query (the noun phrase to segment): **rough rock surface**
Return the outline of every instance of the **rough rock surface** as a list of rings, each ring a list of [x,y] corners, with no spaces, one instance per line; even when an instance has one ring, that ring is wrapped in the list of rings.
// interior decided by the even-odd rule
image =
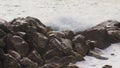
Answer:
[[[111,21],[113,20],[106,21],[88,30],[86,30],[82,32],[74,33],[74,32],[69,30],[65,31],[60,31],[62,32],[57,31],[53,31],[51,28],[46,26],[42,23],[37,18],[29,17],[24,18],[18,17],[20,18],[15,18],[15,19],[9,22],[8,22],[4,20],[0,20],[0,68],[79,68],[76,66],[72,64],[78,61],[83,61],[85,55],[91,55],[101,59],[106,59],[106,58],[99,55],[95,50],[96,47],[101,48],[105,48],[111,44],[112,43],[119,42],[120,40],[120,23],[117,21]]]

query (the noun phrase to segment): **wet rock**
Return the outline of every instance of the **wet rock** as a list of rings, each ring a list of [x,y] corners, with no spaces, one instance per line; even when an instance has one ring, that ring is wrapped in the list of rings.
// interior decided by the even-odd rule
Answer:
[[[52,37],[57,38],[65,38],[65,34],[63,32],[53,31],[49,31],[48,34],[49,38],[54,38]]]
[[[11,50],[9,50],[8,53],[16,59],[19,60],[21,59],[21,55],[15,51]]]
[[[48,63],[50,64],[46,64],[40,68],[60,68],[60,65],[57,63]]]
[[[4,57],[4,62],[3,60],[4,68],[21,68],[21,66],[16,59],[12,56],[8,54],[5,54]]]
[[[79,68],[79,67],[71,63],[66,67],[69,68]]]
[[[3,60],[5,52],[4,51],[1,47],[0,49],[0,60]]]
[[[46,60],[50,60],[51,59],[55,56],[62,57],[64,56],[63,52],[62,52],[57,49],[50,49],[52,50],[48,50],[43,56]]]
[[[90,48],[87,44],[86,46],[86,40],[85,36],[78,34],[80,35],[76,35],[73,39],[72,42],[73,40],[73,49],[80,54],[84,56],[87,54]]]
[[[39,52],[40,54],[44,53],[45,50],[48,43],[48,38],[44,35],[43,34],[38,32],[33,32],[35,33],[31,33],[31,35],[28,35],[27,40],[29,44],[31,47],[32,48],[36,49],[38,53]]]
[[[87,40],[86,43],[90,48],[91,50],[96,49],[94,48],[98,45],[96,45],[96,41]]]
[[[0,31],[0,38],[3,38],[6,34],[1,28]]]
[[[47,30],[47,27],[43,24],[36,18],[30,17],[23,18],[19,17],[20,18],[17,18],[10,22],[10,28],[16,32],[17,31],[21,31],[26,32],[29,26],[30,28],[30,26],[33,27],[36,31],[46,34]]]
[[[13,35],[15,36],[11,35],[8,35],[6,39],[6,43],[8,44],[6,44],[8,48],[9,49],[17,51],[21,56],[26,56],[28,54],[29,50],[29,46],[26,41],[19,36]]]
[[[6,33],[12,32],[8,29],[8,27],[9,23],[5,20],[1,19],[0,20],[0,29],[4,31]]]
[[[112,68],[112,66],[110,65],[106,65],[101,68]]]
[[[35,62],[36,62],[40,65],[39,66],[43,65],[45,61],[44,61],[39,53],[35,50],[33,50],[28,56],[28,58]]]
[[[24,32],[16,32],[16,35],[20,36],[21,38],[25,38],[23,37],[27,34]]]
[[[97,59],[108,60],[108,58],[103,56],[102,56],[98,53],[93,50],[90,50],[89,55],[96,57]]]
[[[4,48],[5,47],[5,43],[3,39],[0,39],[0,48]]]
[[[20,62],[23,68],[37,68],[38,66],[38,64],[30,60],[29,58],[25,57],[24,58],[20,60]]]
[[[74,32],[69,30],[67,31],[63,31],[63,33],[64,33],[66,38],[69,39],[71,39],[72,40],[74,36]]]

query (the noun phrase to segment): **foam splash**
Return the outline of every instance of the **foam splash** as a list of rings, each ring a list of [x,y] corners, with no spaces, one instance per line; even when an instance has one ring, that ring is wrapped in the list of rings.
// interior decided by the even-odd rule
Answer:
[[[101,51],[105,54],[102,54],[110,59],[106,60],[102,60],[94,58],[96,57],[85,56],[86,61],[78,62],[75,64],[81,68],[101,68],[105,65],[112,65],[113,68],[120,68],[120,59],[119,61],[120,57],[120,43],[115,43],[117,44],[113,44],[109,47],[104,50]],[[112,56],[112,54],[113,54],[113,55]]]

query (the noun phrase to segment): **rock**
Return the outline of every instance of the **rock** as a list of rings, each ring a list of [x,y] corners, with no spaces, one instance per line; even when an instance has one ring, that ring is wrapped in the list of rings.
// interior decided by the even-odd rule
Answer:
[[[21,38],[25,38],[23,37],[27,34],[24,32],[16,32],[16,35],[20,36]]]
[[[28,56],[27,55],[29,51],[29,46],[27,42],[19,36],[13,35],[9,35],[6,37],[6,41],[7,45],[6,43],[8,49],[17,51],[22,57],[24,56]]]
[[[53,31],[49,31],[48,34],[49,38],[54,38],[52,37],[57,38],[65,38],[65,34],[63,32]]]
[[[26,32],[29,27],[33,27],[36,31],[46,34],[47,30],[47,27],[38,20],[37,18],[29,17],[23,18],[19,17],[15,19],[10,22],[10,26],[11,30],[14,30],[15,32],[18,31]]]
[[[69,30],[67,31],[62,31],[65,35],[65,36],[67,39],[71,39],[72,40],[74,36],[74,32]]]
[[[12,32],[8,29],[8,27],[9,23],[5,20],[1,19],[0,20],[0,29],[4,31],[6,33]]]
[[[8,53],[16,59],[19,60],[21,59],[21,55],[15,51],[11,50],[9,50]]]
[[[20,62],[23,68],[37,68],[38,66],[38,64],[30,60],[29,58],[25,57],[24,58],[20,60]]]
[[[4,48],[5,47],[5,43],[3,39],[0,39],[0,48]]]
[[[48,63],[50,64],[46,64],[40,68],[61,68],[59,64],[57,63]]]
[[[79,68],[79,67],[71,63],[66,67],[69,68]]]
[[[36,49],[38,53],[39,52],[40,54],[44,53],[45,50],[48,43],[48,38],[44,35],[41,33],[37,32],[33,32],[33,33],[27,35],[27,41],[31,47],[32,48]]]
[[[0,31],[0,38],[3,38],[6,34],[1,28]]]
[[[86,39],[83,35],[79,34],[80,35],[76,35],[73,39],[72,41],[73,43],[73,49],[78,53],[84,56],[87,54],[90,49],[91,48],[87,45],[86,44]]]
[[[90,48],[91,50],[96,49],[94,48],[98,45],[96,45],[96,41],[87,40],[86,43]]]
[[[39,66],[43,65],[45,61],[44,61],[39,53],[35,50],[33,50],[28,56],[28,58],[35,62],[36,62],[40,65]]]
[[[51,59],[55,56],[59,57],[63,57],[64,56],[63,52],[62,52],[57,49],[53,49],[46,51],[46,52],[43,56],[46,60],[50,60]]]
[[[5,52],[4,51],[1,47],[0,49],[0,60],[3,60]]]
[[[112,68],[112,66],[110,65],[106,65],[101,68]]]
[[[93,50],[90,50],[89,55],[96,57],[97,59],[108,60],[108,58],[103,56],[102,56],[98,53]]]
[[[3,61],[4,67],[5,68],[21,68],[21,66],[15,58],[8,54],[5,54],[4,57],[4,61],[3,59],[4,63]]]
[[[100,24],[99,24],[96,26],[90,29],[86,30],[82,32],[78,32],[77,34],[81,34],[85,36],[87,39],[91,40],[96,41],[96,45],[98,45],[95,47],[101,48],[102,48],[102,49],[107,47],[112,43],[119,42],[120,38],[120,36],[119,38],[120,33],[119,29],[120,30],[119,24],[120,22],[112,20],[109,20],[104,22]]]

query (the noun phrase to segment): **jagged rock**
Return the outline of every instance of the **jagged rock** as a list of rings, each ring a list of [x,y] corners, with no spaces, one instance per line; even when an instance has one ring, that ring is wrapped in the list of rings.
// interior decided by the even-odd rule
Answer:
[[[1,28],[0,31],[0,38],[3,38],[6,34]]]
[[[27,34],[24,32],[16,32],[16,35],[20,36],[21,38],[25,38],[23,37]]]
[[[110,65],[106,65],[101,68],[112,68],[112,66]]]
[[[4,48],[5,47],[5,43],[3,39],[0,39],[0,48]]]
[[[9,50],[8,53],[16,59],[19,60],[21,59],[21,55],[15,51],[11,50]]]
[[[44,35],[41,33],[37,32],[33,32],[33,33],[27,35],[27,41],[31,47],[32,48],[36,49],[40,54],[44,53],[44,49],[45,50],[48,43],[48,38]]]
[[[14,50],[18,52],[21,56],[27,56],[27,55],[29,51],[29,46],[27,42],[19,36],[13,35],[8,35],[6,38],[6,44],[8,49]]]
[[[98,45],[96,45],[96,41],[87,40],[86,43],[90,48],[91,50],[96,49],[94,48]]]
[[[79,67],[71,63],[66,67],[69,68],[79,68]]]
[[[60,68],[60,65],[57,63],[49,63],[47,64],[46,64],[40,68]]]
[[[5,20],[1,19],[0,20],[0,29],[4,31],[6,33],[12,32],[8,29],[8,27],[9,23]],[[1,34],[0,33],[0,35],[1,35]]]
[[[84,36],[80,34],[78,35],[76,35],[73,39],[72,41],[74,45],[73,44],[73,49],[80,54],[84,56],[87,54],[90,49],[91,48],[87,45],[86,44],[86,40],[85,36]]]
[[[30,60],[29,58],[25,57],[24,58],[20,60],[20,62],[23,68],[37,68],[38,66],[38,64]]]
[[[45,61],[44,61],[39,53],[35,50],[33,50],[28,56],[28,58],[35,62],[36,62],[40,65],[39,66],[43,65]]]
[[[5,52],[4,52],[2,48],[0,48],[0,60],[3,60]]]
[[[4,56],[3,65],[4,63],[4,68],[21,68],[21,66],[16,59],[12,56],[8,54],[5,54]]]
[[[3,64],[1,63],[3,63],[0,59],[0,68],[3,68]]]
[[[48,50],[43,56],[46,60],[50,60],[51,59],[55,56],[62,57],[64,56],[63,52],[62,52],[57,49],[50,49],[52,50]]]
[[[96,57],[97,59],[108,60],[108,58],[100,55],[99,53],[93,50],[90,50],[89,53],[89,55]]]
[[[50,31],[49,30],[48,35],[51,39],[51,37],[54,38],[52,37],[57,38],[65,38],[65,34],[62,32],[54,31]]]
[[[10,22],[10,28],[15,31],[21,31],[26,32],[29,26],[30,28],[30,26],[33,27],[36,31],[46,34],[47,32],[47,27],[43,24],[36,18],[30,17],[22,18],[18,17],[20,18],[17,18]]]
[[[119,42],[120,38],[119,36],[120,34],[120,30],[119,32],[120,28],[119,26],[120,22],[111,20],[109,20],[104,22],[100,24],[99,24],[96,26],[90,29],[86,30],[82,32],[76,33],[78,34],[82,34],[83,35],[90,40],[96,41],[96,45],[98,45],[96,47],[100,48],[104,48],[108,47],[111,43]]]
[[[63,33],[64,33],[66,38],[69,39],[71,39],[71,41],[74,36],[74,32],[69,30],[70,31],[63,31]]]

